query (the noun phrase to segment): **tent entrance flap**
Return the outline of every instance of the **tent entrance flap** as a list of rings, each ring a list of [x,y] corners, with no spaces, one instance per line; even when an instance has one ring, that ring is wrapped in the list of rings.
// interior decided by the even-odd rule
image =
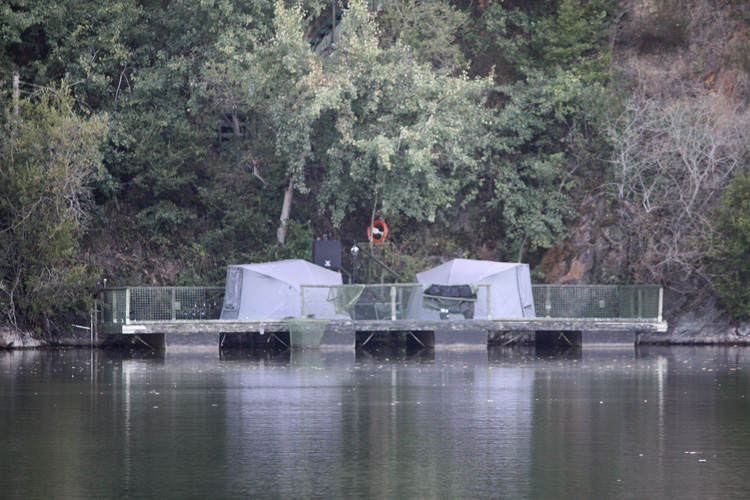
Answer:
[[[227,268],[227,273],[224,302],[221,314],[221,319],[237,319],[238,310],[242,287],[242,270],[237,267],[231,266]]]

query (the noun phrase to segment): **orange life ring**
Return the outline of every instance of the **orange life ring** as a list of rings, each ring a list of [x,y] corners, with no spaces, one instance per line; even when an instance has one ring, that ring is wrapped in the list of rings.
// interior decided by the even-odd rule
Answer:
[[[387,224],[381,220],[375,220],[369,228],[368,226],[368,239],[374,243],[379,243],[384,242],[389,232]]]

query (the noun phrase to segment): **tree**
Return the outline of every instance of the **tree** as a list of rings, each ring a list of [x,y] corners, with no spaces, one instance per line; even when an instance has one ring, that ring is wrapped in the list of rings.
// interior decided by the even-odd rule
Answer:
[[[476,61],[490,58],[500,71],[499,78],[503,81],[514,80],[539,72],[551,75],[569,72],[585,83],[608,80],[609,75],[607,69],[609,62],[609,25],[612,19],[612,12],[617,3],[610,0],[538,0],[522,2],[506,2],[502,0],[487,0],[475,23],[465,29],[464,37]]]
[[[398,0],[389,3],[384,12],[377,17],[377,22],[380,27],[380,38],[386,48],[392,46],[396,41],[411,48],[420,63],[430,63],[435,70],[451,72],[462,69],[466,62],[457,38],[459,31],[468,21],[468,13],[457,9],[449,1],[435,0],[426,2],[417,0]]]
[[[106,116],[79,117],[74,111],[72,100],[67,90],[49,90],[35,100],[27,99],[20,103],[21,110],[17,118],[5,111],[0,138],[0,302],[4,303],[1,309],[5,319],[15,326],[38,325],[45,319],[66,309],[80,298],[79,294],[85,281],[85,267],[78,254],[82,232],[88,217],[91,183],[102,172],[100,146],[106,133]]]
[[[477,170],[475,151],[480,125],[485,113],[485,99],[491,84],[488,79],[469,80],[465,75],[453,77],[434,70],[431,65],[421,62],[412,48],[399,42],[385,48],[379,46],[375,27],[363,6],[355,3],[344,17],[342,38],[331,55],[323,61],[323,74],[327,79],[320,93],[320,119],[315,122],[315,158],[327,168],[318,198],[336,225],[345,217],[358,212],[368,214],[371,221],[378,215],[389,216],[402,215],[418,221],[434,221],[440,212],[453,204],[460,189],[475,178]]]
[[[365,212],[373,219],[376,213],[386,216],[399,214],[419,220],[434,220],[439,210],[451,204],[458,187],[471,180],[475,167],[471,138],[481,120],[485,91],[490,87],[487,80],[470,81],[464,77],[451,77],[433,70],[429,64],[417,61],[411,48],[400,43],[385,48],[379,47],[375,25],[364,5],[357,1],[344,14],[340,39],[329,56],[321,57],[310,50],[304,32],[301,11],[277,5],[274,37],[252,55],[245,81],[246,100],[255,118],[274,133],[275,157],[288,177],[277,241],[283,242],[285,223],[289,216],[294,189],[304,194],[315,189],[320,211],[328,215],[336,227],[352,214]]]
[[[722,306],[735,320],[750,320],[750,289],[747,285],[750,280],[750,177],[746,169],[736,172],[727,189],[723,194],[712,218],[718,226],[716,246],[717,250],[713,266],[715,287]]]
[[[712,96],[666,105],[637,95],[626,104],[624,112],[610,123],[608,130],[615,148],[611,163],[613,179],[612,187],[620,210],[621,226],[629,237],[631,256],[631,272],[636,280],[650,280],[677,283],[694,276],[710,281],[707,265],[714,251],[716,225],[710,214],[735,169],[742,167],[747,160],[750,126],[747,117],[739,113],[731,102]]]
[[[599,98],[599,90],[585,84],[573,74],[567,73],[552,77],[536,72],[525,81],[496,87],[497,106],[493,109],[493,117],[484,124],[485,133],[481,148],[483,171],[474,195],[479,202],[477,216],[480,226],[477,230],[491,241],[501,241],[505,251],[522,261],[527,252],[554,246],[565,232],[565,218],[572,213],[570,194],[581,178],[580,165],[575,149],[578,143],[592,142],[586,134],[588,106]]]

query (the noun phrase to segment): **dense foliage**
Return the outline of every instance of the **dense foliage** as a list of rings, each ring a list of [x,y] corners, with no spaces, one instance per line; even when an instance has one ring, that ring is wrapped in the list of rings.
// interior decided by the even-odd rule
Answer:
[[[723,160],[693,218],[692,240],[680,238],[680,199],[664,210],[637,211],[634,206],[673,184],[685,186],[674,151],[654,152],[654,145],[680,141],[679,132],[694,121],[709,132],[718,119],[661,102],[641,115],[629,96],[640,82],[612,70],[612,52],[628,3],[615,0],[482,0],[478,2],[394,0],[378,13],[368,12],[363,2],[348,2],[331,48],[317,46],[316,36],[333,14],[329,0],[164,0],[56,1],[6,0],[0,7],[0,94],[4,105],[2,173],[0,301],[10,322],[33,325],[78,305],[83,287],[104,276],[115,282],[166,284],[221,283],[226,263],[309,256],[312,239],[325,236],[351,241],[365,239],[364,227],[375,218],[388,218],[396,267],[410,274],[414,263],[436,253],[533,261],[562,241],[576,216],[576,202],[594,192],[616,205],[633,247],[652,261],[629,255],[619,280],[656,279],[668,282],[680,266],[662,262],[659,254],[676,240],[683,251],[701,247],[690,266],[704,265],[714,249],[692,244],[709,236],[723,245],[705,216],[712,209],[730,171],[744,167],[743,149],[732,141],[732,168]],[[11,71],[21,74],[20,120],[12,119]],[[641,158],[639,146],[653,153],[650,163],[620,165],[617,158]],[[646,236],[667,226],[670,240],[658,241]],[[27,216],[37,198],[45,216]],[[63,287],[71,300],[49,301]],[[673,128],[653,134],[648,124]],[[51,171],[40,184],[40,168]],[[75,200],[59,211],[60,200]]]
[[[718,273],[716,284],[718,295],[725,310],[735,318],[745,320],[750,319],[750,289],[747,285],[750,281],[750,177],[746,171],[741,171],[735,175],[733,181],[722,197],[721,202],[716,209],[714,216],[721,232],[722,240],[718,257],[716,261],[715,268]]]
[[[89,186],[101,173],[101,155],[99,147],[106,132],[105,116],[86,118],[74,114],[71,99],[64,93],[49,89],[32,102],[27,101],[11,114],[5,115],[0,126],[0,160],[3,166],[0,176],[0,301],[5,320],[17,325],[19,320],[32,325],[41,325],[44,319],[77,304],[85,277],[85,263],[78,254],[82,232],[85,227],[90,200]]]

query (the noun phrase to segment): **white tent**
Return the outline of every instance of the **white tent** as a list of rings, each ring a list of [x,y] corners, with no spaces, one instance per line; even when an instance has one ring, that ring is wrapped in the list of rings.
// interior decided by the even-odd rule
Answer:
[[[452,284],[486,284],[490,287],[478,286],[473,311],[473,319],[502,318],[512,318],[535,317],[535,312],[528,264],[508,263],[462,259],[456,259],[416,275],[417,282],[423,284],[423,290],[433,284],[447,285]],[[408,316],[414,319],[440,319],[439,311],[426,308],[423,299],[415,294],[415,300],[410,301]],[[487,291],[489,287],[489,316]]]
[[[224,304],[221,314],[221,319],[253,320],[278,319],[302,316],[300,285],[342,285],[341,274],[302,260],[286,260],[256,264],[228,266]],[[313,314],[318,318],[336,318],[334,306],[328,299],[329,288],[306,288],[305,295],[305,314]]]

